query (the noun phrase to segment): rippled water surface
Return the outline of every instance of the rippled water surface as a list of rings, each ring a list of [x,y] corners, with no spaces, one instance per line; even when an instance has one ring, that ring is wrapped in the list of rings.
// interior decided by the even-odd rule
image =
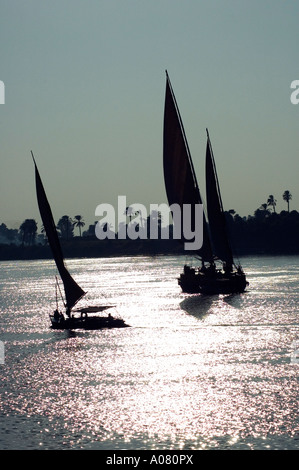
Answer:
[[[69,270],[80,285],[88,292],[86,300],[87,304],[110,303],[117,306],[110,311],[124,319],[130,328],[97,331],[54,331],[50,329],[48,315],[55,305],[55,270],[52,261],[0,262],[0,337],[5,349],[4,364],[0,364],[0,449],[269,449],[299,449],[298,408],[298,382],[299,352],[297,359],[299,292],[299,257],[243,258],[242,263],[250,282],[249,290],[242,295],[209,297],[182,294],[176,280],[186,260],[174,257],[129,257],[125,258],[68,260]]]

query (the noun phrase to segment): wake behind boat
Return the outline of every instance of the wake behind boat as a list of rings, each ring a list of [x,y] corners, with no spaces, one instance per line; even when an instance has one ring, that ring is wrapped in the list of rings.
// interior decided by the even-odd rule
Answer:
[[[201,248],[196,252],[196,256],[201,260],[201,267],[192,267],[185,264],[183,273],[179,277],[178,282],[184,292],[191,293],[216,294],[229,294],[243,292],[248,284],[242,267],[235,264],[226,227],[225,218],[212,148],[208,131],[207,132],[206,163],[206,183],[208,222],[203,213],[203,243]],[[194,224],[195,205],[203,204],[191,156],[181,118],[169,77],[166,71],[166,87],[164,117],[163,150],[163,162],[165,186],[169,205],[179,204],[182,214],[185,203],[191,206]],[[217,268],[217,262],[222,263],[222,268]],[[181,242],[186,242],[182,237]]]
[[[62,251],[52,213],[40,176],[32,151],[31,153],[35,167],[35,175],[37,199],[40,213],[51,251],[64,287],[65,297],[64,305],[65,311],[64,313],[58,310],[57,291],[59,288],[57,277],[56,280],[56,296],[57,308],[50,317],[52,328],[57,329],[76,329],[80,328],[87,329],[117,328],[127,326],[122,319],[116,318],[109,314],[106,316],[89,316],[89,313],[94,313],[108,309],[112,307],[107,305],[100,306],[84,307],[74,310],[73,309],[77,302],[85,296],[86,292],[77,284],[68,271],[65,265]]]

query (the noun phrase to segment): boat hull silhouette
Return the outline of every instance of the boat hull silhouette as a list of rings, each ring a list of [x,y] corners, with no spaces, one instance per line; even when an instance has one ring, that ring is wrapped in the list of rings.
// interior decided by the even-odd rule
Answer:
[[[55,320],[54,315],[50,315],[51,324],[51,328],[61,330],[69,329],[67,330],[79,329],[90,330],[116,328],[129,327],[122,319],[111,316],[90,316],[73,317],[57,320]]]
[[[217,272],[212,274],[203,272],[199,269],[197,270],[186,265],[184,271],[179,277],[178,282],[183,292],[188,293],[199,293],[212,295],[215,294],[225,294],[240,293],[244,292],[248,284],[244,273],[233,272],[229,274],[226,274],[222,272]]]

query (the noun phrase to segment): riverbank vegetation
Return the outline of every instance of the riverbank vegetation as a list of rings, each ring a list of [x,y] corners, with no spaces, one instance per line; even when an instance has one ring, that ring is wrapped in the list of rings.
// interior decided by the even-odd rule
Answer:
[[[290,210],[290,201],[292,197],[289,191],[285,191],[282,198],[287,204],[287,210],[282,210],[279,214],[276,210],[276,200],[273,195],[269,196],[266,203],[262,204],[253,214],[243,218],[233,210],[225,212],[226,221],[234,254],[238,256],[265,254],[299,254],[299,213],[295,210]],[[122,240],[107,223],[102,226],[102,230],[108,235],[105,239],[100,240],[96,237],[95,230],[97,222],[83,231],[85,224],[82,215],[76,215],[73,219],[66,215],[60,218],[57,225],[57,230],[60,238],[65,258],[84,257],[101,257],[139,255],[187,254],[178,240],[173,239],[173,226],[164,226],[160,213],[151,214],[152,220],[156,221],[158,228],[158,239],[149,239],[149,231],[145,239],[139,238],[132,240],[128,237]],[[32,219],[26,219],[21,225],[19,229],[9,229],[4,223],[0,224],[0,260],[21,259],[48,259],[52,257],[42,226],[38,234],[38,226],[36,221]],[[135,223],[135,231],[138,232],[138,224],[146,224],[149,220],[131,220],[133,215],[128,212],[128,223]]]

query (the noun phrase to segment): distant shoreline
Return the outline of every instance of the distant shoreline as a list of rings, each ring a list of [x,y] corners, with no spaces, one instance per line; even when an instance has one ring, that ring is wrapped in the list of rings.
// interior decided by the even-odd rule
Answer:
[[[174,240],[103,240],[83,238],[75,238],[70,241],[61,241],[64,258],[97,258],[127,256],[135,256],[139,255],[143,256],[172,255],[184,255],[184,249]],[[0,244],[0,261],[19,260],[53,259],[51,251],[48,245],[37,244],[29,246],[25,246],[12,244]]]
[[[151,239],[141,240],[100,240],[83,237],[81,238],[77,237],[69,241],[62,241],[62,248],[65,259],[80,258],[102,258],[128,256],[159,256],[163,255],[192,256],[192,252],[185,252],[182,245],[175,240],[149,240]],[[11,244],[0,244],[0,261],[25,260],[53,259],[49,245],[36,244],[31,246],[26,246]],[[270,255],[274,256],[285,255],[299,255],[299,249],[293,249],[289,246],[281,247],[283,246],[272,247],[262,246],[264,247],[251,246],[246,249],[236,246],[235,257],[248,256],[262,256]]]
[[[241,217],[232,210],[225,212],[226,221],[231,247],[235,257],[266,255],[299,255],[299,213],[295,210],[291,211],[271,212],[266,208],[267,204],[265,204],[255,211],[254,216]],[[82,236],[73,236],[73,232],[65,234],[69,237],[68,241],[61,235],[60,241],[65,258],[90,258],[134,256],[180,255],[191,258],[196,252],[184,251],[184,246],[177,240],[172,239],[173,227],[168,227],[167,233],[171,239],[162,239],[163,233],[159,233],[159,239],[141,238],[134,240],[117,238],[118,234],[111,232],[115,238],[100,240],[95,236],[95,226],[91,226]],[[0,225],[0,240],[8,243],[0,243],[0,260],[17,260],[52,259],[52,254],[44,236],[30,233],[26,238],[24,232],[21,238],[19,231],[8,229],[4,224]],[[27,222],[33,223],[36,229],[36,222],[27,218]],[[14,242],[21,239],[24,243]]]

